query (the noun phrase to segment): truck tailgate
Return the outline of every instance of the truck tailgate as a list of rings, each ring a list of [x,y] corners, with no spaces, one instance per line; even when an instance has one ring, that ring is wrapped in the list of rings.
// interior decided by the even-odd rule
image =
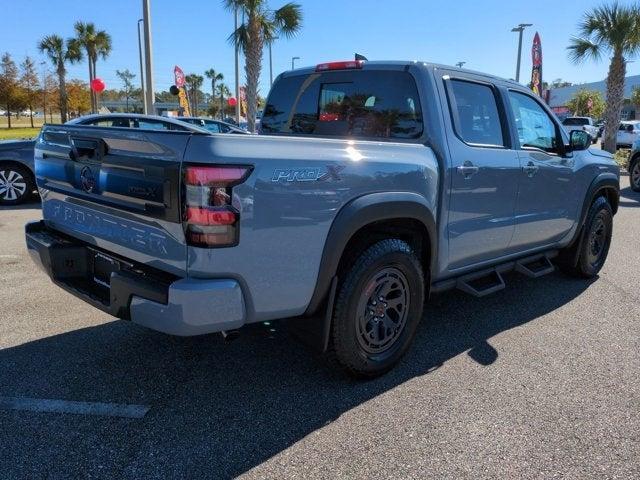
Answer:
[[[64,125],[44,127],[36,144],[35,155],[35,174],[42,201],[43,218],[47,226],[119,255],[177,275],[186,275],[186,246],[182,224],[180,170],[183,154],[191,136],[189,132],[158,132],[127,129]]]

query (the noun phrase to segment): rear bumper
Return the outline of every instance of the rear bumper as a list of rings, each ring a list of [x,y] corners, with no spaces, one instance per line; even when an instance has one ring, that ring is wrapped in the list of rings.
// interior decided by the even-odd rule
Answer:
[[[43,221],[26,224],[25,231],[27,248],[32,258],[52,280],[55,284],[97,308],[117,317],[131,320],[146,327],[173,335],[187,336],[204,334],[238,328],[245,324],[245,309],[242,291],[237,281],[230,279],[217,279],[209,280],[177,277],[147,266],[117,257],[47,227]],[[113,258],[119,266],[111,272],[108,284],[96,280],[91,266],[96,253]]]

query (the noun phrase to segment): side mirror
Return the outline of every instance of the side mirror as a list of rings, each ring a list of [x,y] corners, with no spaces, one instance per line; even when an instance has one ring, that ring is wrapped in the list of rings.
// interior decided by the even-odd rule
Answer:
[[[591,144],[591,137],[586,131],[580,130],[573,130],[570,134],[570,142],[571,150],[574,151],[585,150],[589,148]]]

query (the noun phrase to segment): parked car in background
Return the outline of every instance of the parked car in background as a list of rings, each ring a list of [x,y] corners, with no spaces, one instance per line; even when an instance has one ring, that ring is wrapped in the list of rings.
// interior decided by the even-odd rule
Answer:
[[[35,140],[16,140],[0,142],[0,205],[15,205],[23,202],[30,198],[36,188],[33,165]]]
[[[212,133],[248,134],[248,132],[234,125],[222,121],[209,118],[199,117],[176,117],[177,120],[201,127]]]
[[[33,163],[35,140],[0,142],[0,205],[14,205],[22,203],[30,199],[34,193],[35,187],[34,162]],[[101,127],[132,128],[149,131],[174,131],[208,133],[209,131],[195,125],[186,124],[169,118],[149,115],[125,114],[93,114],[71,120],[66,124],[73,125],[85,125]]]
[[[623,121],[620,125],[617,134],[617,139],[616,143],[618,148],[631,148],[636,141],[640,139],[640,121]]]
[[[562,122],[563,127],[568,135],[574,130],[581,130],[585,131],[590,135],[592,139],[592,143],[596,142],[599,136],[599,128],[595,124],[594,120],[590,117],[573,116],[565,118]]]
[[[632,148],[629,154],[628,170],[630,177],[630,186],[633,191],[640,192],[640,138],[633,143]]]
[[[193,130],[202,131],[202,127],[187,124],[176,119],[152,115],[132,114],[93,114],[80,117],[69,121],[67,124],[74,125],[86,125],[104,127],[131,128],[143,130],[180,131],[188,132]]]

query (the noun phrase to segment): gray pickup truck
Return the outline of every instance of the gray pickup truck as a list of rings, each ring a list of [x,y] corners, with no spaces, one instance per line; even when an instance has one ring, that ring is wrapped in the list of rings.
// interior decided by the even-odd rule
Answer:
[[[283,318],[316,325],[319,343],[328,356],[354,376],[371,377],[387,372],[409,348],[430,293],[457,288],[479,297],[505,288],[503,274],[511,269],[534,278],[553,271],[555,263],[576,276],[595,277],[606,260],[619,198],[619,170],[608,153],[588,149],[589,137],[583,130],[568,134],[542,101],[518,83],[451,67],[413,62],[372,62],[346,61],[281,73],[271,90],[261,122],[261,135],[208,135],[195,132],[137,130],[69,125],[44,127],[35,147],[35,167],[44,220],[26,225],[26,242],[30,253],[57,285],[110,314],[169,334],[188,335],[235,331],[243,325]]]

